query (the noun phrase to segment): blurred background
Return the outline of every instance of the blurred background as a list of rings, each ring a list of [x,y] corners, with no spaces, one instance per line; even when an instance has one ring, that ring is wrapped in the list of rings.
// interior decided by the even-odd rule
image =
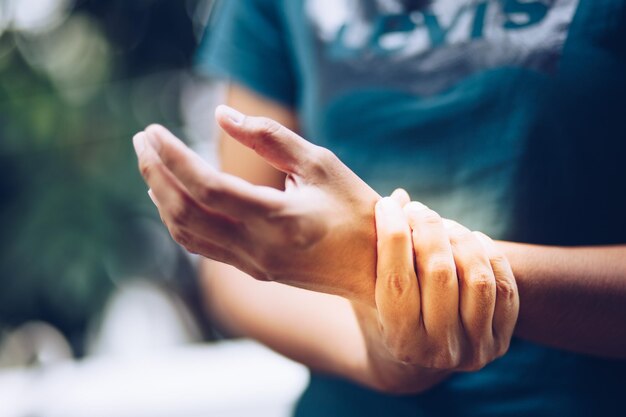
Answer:
[[[209,160],[215,161],[213,109],[220,100],[221,86],[193,71],[194,54],[210,21],[212,0],[0,0],[0,416],[107,416],[286,415],[306,383],[306,370],[249,341],[217,341],[203,314],[195,274],[195,262],[170,239],[147,196],[145,186],[138,173],[130,138],[150,123],[163,123]]]

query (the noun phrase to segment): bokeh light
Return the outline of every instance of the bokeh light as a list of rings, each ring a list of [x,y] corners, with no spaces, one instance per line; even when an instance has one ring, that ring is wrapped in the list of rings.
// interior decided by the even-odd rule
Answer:
[[[3,0],[3,7],[4,13],[12,28],[17,31],[22,31],[30,33],[44,33],[57,27],[63,23],[68,17],[75,0]]]

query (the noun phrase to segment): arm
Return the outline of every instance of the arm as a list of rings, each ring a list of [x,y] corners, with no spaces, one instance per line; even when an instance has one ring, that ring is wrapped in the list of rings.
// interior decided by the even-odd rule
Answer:
[[[519,287],[521,302],[519,323],[516,332],[518,336],[538,343],[573,351],[607,357],[626,358],[626,272],[626,246],[565,248],[500,242],[500,248],[511,262]]]
[[[209,314],[216,325],[229,335],[254,338],[281,353],[318,371],[339,374],[367,385],[374,386],[365,367],[367,353],[359,325],[348,301],[342,298],[308,291],[276,283],[259,282],[237,269],[226,264],[206,259],[202,261],[201,276],[205,304]],[[283,189],[285,182],[285,174],[275,169],[254,152],[223,133],[220,139],[220,158],[222,170],[257,184]],[[227,103],[236,106],[247,113],[269,117],[292,129],[297,129],[295,116],[290,110],[258,96],[242,87],[232,86],[228,90]]]
[[[356,317],[347,299],[326,294],[313,292],[276,283],[265,283],[256,281],[234,267],[210,261],[205,261],[201,272],[205,302],[210,315],[218,326],[230,335],[253,338],[282,354],[317,371],[339,375],[375,389],[383,389],[367,368],[367,349]]]
[[[344,298],[304,290],[276,283],[264,283],[252,279],[246,274],[226,264],[205,260],[202,273],[206,303],[210,315],[229,334],[251,337],[286,355],[318,371],[336,374],[379,390],[397,393],[420,392],[445,379],[452,372],[440,369],[434,370],[417,363],[419,357],[413,357],[414,364],[409,364],[405,345],[390,353],[389,348],[399,341],[420,341],[423,346],[430,341],[429,349],[432,353],[442,344],[419,332],[419,328],[398,331],[389,324],[387,333],[381,333],[380,317],[387,317],[387,323],[394,321],[393,315],[419,297],[419,293],[407,293],[408,297],[397,298],[397,286],[388,286],[386,278],[394,256],[389,240],[379,238],[388,235],[399,225],[403,233],[409,267],[403,269],[408,271],[412,265],[412,248],[408,225],[391,215],[387,222],[383,214],[377,217],[379,244],[378,255],[389,258],[387,262],[381,261],[377,269],[376,297],[379,304],[385,302],[396,307],[386,312],[359,302],[350,303]],[[283,188],[284,174],[269,165],[257,155],[225,134],[221,139],[221,155],[222,169],[256,184]],[[296,125],[292,113],[239,87],[230,87],[228,102],[247,112],[256,113],[256,109],[263,109],[264,114],[292,128]],[[505,351],[512,332],[513,319],[503,337],[504,341],[496,354],[500,355]],[[398,202],[408,202],[408,194],[396,193]],[[450,316],[453,321],[458,320],[457,305],[451,305],[454,314]],[[414,274],[405,280],[416,285],[406,289],[416,288],[417,281]],[[430,302],[423,306],[422,310],[437,308],[437,303]],[[455,367],[468,360],[459,356]],[[441,326],[433,316],[431,327]],[[392,331],[395,337],[388,340],[385,335]],[[446,293],[433,299],[450,298]],[[429,259],[428,253],[423,253],[423,259]],[[422,280],[430,275],[423,273]],[[488,351],[485,357],[493,358]],[[399,203],[396,210],[401,211]]]
[[[520,314],[516,331],[517,336],[542,344],[573,351],[607,357],[626,358],[626,246],[598,247],[579,247],[569,248],[498,242],[500,248],[510,261],[518,284],[520,296]]]
[[[514,311],[503,328],[494,336],[491,324],[496,291],[496,281],[486,256],[476,243],[455,246],[445,231],[440,216],[429,234],[439,245],[424,237],[419,258],[426,263],[419,278],[429,296],[421,302],[413,266],[413,255],[409,226],[396,216],[377,216],[379,262],[370,271],[368,266],[375,262],[376,240],[371,226],[373,214],[367,210],[374,193],[342,164],[325,167],[326,162],[338,160],[288,133],[301,144],[302,159],[289,168],[290,161],[299,156],[291,154],[277,155],[277,151],[288,150],[289,142],[279,140],[272,145],[258,143],[252,147],[291,175],[286,184],[297,191],[286,211],[288,216],[313,209],[315,217],[301,224],[306,227],[317,222],[335,221],[335,230],[322,222],[321,233],[309,233],[290,227],[278,231],[316,237],[320,240],[302,244],[278,235],[283,246],[267,253],[278,260],[284,252],[311,265],[329,267],[323,290],[363,295],[352,298],[352,305],[342,298],[309,292],[275,283],[259,283],[237,269],[207,260],[204,268],[206,296],[210,313],[228,333],[253,337],[281,352],[318,370],[335,373],[372,387],[389,392],[420,392],[446,378],[452,370],[475,369],[506,352],[517,313],[516,303],[495,310]],[[241,186],[240,182],[220,184],[219,178],[160,127],[150,127],[144,135],[161,135],[164,142],[156,144],[163,159],[162,164],[153,149],[139,150],[142,172],[151,185],[163,219],[172,234],[182,245],[229,261],[227,241],[238,233],[238,222],[228,217],[242,208],[232,204],[218,214],[210,209],[229,202],[223,188]],[[224,136],[222,144],[223,170],[250,180],[245,191],[265,196],[284,196],[264,186],[279,186],[282,175],[230,138]],[[239,88],[231,88],[228,99],[253,112],[259,107],[268,115],[288,123],[293,121],[288,112]],[[310,280],[311,270],[298,263],[299,269],[291,273],[255,270],[260,260],[251,259],[237,264],[263,278],[268,275],[287,278],[299,285],[321,284]],[[440,285],[441,271],[428,269],[430,259],[444,256],[448,282],[457,282],[456,271],[463,271],[461,298],[469,297],[463,316],[458,315],[458,286]],[[260,222],[252,222],[247,229],[254,231],[276,225],[274,218],[286,215],[282,213],[266,215],[256,200],[248,200],[254,207],[243,222],[262,214]],[[251,117],[246,124],[270,141],[285,128]],[[243,123],[222,119],[222,123],[241,140],[252,140]],[[307,186],[308,182],[319,183],[328,180],[340,193],[318,194],[315,186]],[[393,267],[400,230],[405,254],[399,271]],[[468,331],[468,320],[484,324],[485,341]],[[212,188],[199,193],[193,181],[195,170],[205,177],[203,185],[211,184]],[[398,292],[398,271],[405,273],[406,291]],[[253,244],[277,231],[270,229],[252,239]],[[472,287],[476,276],[484,284],[482,293]],[[315,158],[316,153],[325,158],[312,164],[305,158]],[[398,199],[409,202],[406,193],[394,193]],[[312,170],[309,179],[306,171],[300,176],[291,170]],[[396,204],[392,214],[402,214],[401,204]],[[369,240],[373,243],[367,251],[354,250],[366,245]],[[446,343],[451,340],[459,342],[452,350]],[[357,222],[342,222],[342,214]],[[327,245],[333,246],[332,255],[327,257]],[[410,310],[414,320],[403,319]],[[299,274],[309,282],[295,281]],[[221,241],[212,235],[221,231]],[[223,181],[234,180],[222,174]],[[350,242],[335,237],[344,235]],[[454,263],[456,256],[466,255]],[[206,204],[195,201],[199,196]],[[477,258],[481,266],[475,267]]]
[[[240,142],[253,149],[274,166],[287,173],[287,189],[282,193],[238,182],[227,176],[213,172],[163,129],[148,131],[156,142],[154,149],[143,152],[140,148],[140,165],[148,183],[158,188],[167,206],[163,212],[175,238],[188,249],[235,265],[250,272],[257,279],[274,279],[296,286],[341,295],[369,306],[374,306],[375,236],[372,229],[373,204],[379,197],[330,153],[312,145],[286,129],[269,120],[222,112],[217,114],[220,125]],[[246,231],[257,233],[241,243],[231,241],[240,230],[225,234],[224,227],[247,225]],[[180,232],[186,226],[197,224],[198,215],[202,219],[195,231],[201,240],[180,239]],[[162,172],[171,169],[167,174],[187,185],[185,189]],[[219,248],[212,242],[204,242],[206,238],[221,239]],[[223,252],[225,247],[238,251],[234,254]],[[254,249],[246,248],[245,243],[254,242]],[[221,216],[216,224],[214,211]],[[601,350],[593,353],[608,354]],[[208,230],[204,222],[210,222]],[[168,219],[167,213],[175,215]]]

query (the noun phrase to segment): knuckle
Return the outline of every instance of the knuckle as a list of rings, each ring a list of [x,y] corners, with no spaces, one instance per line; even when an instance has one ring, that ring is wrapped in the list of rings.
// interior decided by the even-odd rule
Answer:
[[[309,170],[312,171],[313,175],[322,176],[326,174],[331,166],[336,162],[337,158],[333,152],[326,148],[318,146],[316,146],[313,151],[309,161]]]
[[[490,256],[490,261],[493,265],[499,269],[508,269],[509,265],[508,259],[502,254],[499,253],[494,255]]]
[[[258,118],[258,127],[257,132],[262,139],[270,139],[274,137],[281,131],[282,127],[279,123],[269,118],[263,117]]]
[[[155,160],[151,158],[139,158],[138,165],[139,171],[143,178],[147,181],[153,177],[157,176],[157,180],[159,172],[162,176],[166,168],[160,160]]]
[[[474,241],[476,239],[474,235],[470,232],[460,226],[450,229],[449,233],[449,237],[452,245],[460,245],[467,244]]]
[[[182,246],[186,247],[190,245],[192,241],[191,237],[188,232],[185,231],[179,228],[173,228],[171,232],[172,237],[176,242]]]
[[[481,266],[476,266],[471,268],[470,277],[468,281],[468,284],[473,291],[478,294],[486,296],[492,294],[496,284],[492,274]]]
[[[317,156],[317,160],[323,164],[328,165],[336,161],[337,159],[336,155],[329,149],[327,148],[318,146],[316,150]]]
[[[459,368],[460,369],[467,372],[475,372],[480,370],[484,368],[490,361],[484,359],[481,354],[481,356],[472,358],[465,362],[460,365]]]
[[[478,371],[488,364],[492,360],[496,358],[491,357],[491,360],[489,355],[493,355],[493,349],[486,349],[479,341],[472,343],[464,353],[457,368],[459,371],[470,372]]]
[[[405,364],[414,364],[417,359],[417,353],[413,342],[415,338],[414,333],[401,330],[399,331],[395,331],[391,333],[384,333],[383,340],[385,346],[388,352],[395,361]]]
[[[492,361],[503,356],[508,350],[509,344],[509,340],[503,340],[503,338],[496,338],[495,337],[492,351],[493,357]]]
[[[385,237],[386,243],[394,248],[401,247],[408,244],[410,240],[410,236],[408,230],[398,228],[393,229],[387,232]]]
[[[476,231],[472,231],[472,234],[479,238],[482,238],[490,242],[493,240],[490,237],[484,233],[480,231],[474,230]]]
[[[428,209],[424,209],[422,212],[421,217],[421,221],[426,224],[431,226],[438,225],[442,224],[442,219],[440,215],[436,212],[434,210]]]
[[[179,225],[186,225],[190,218],[190,209],[188,205],[181,203],[176,206],[171,210],[170,215],[173,223]]]
[[[436,369],[448,370],[453,369],[457,369],[461,363],[460,356],[456,350],[448,346],[443,346],[438,349],[435,352],[432,356],[429,363],[429,367]]]
[[[517,298],[517,289],[513,282],[506,280],[498,280],[496,283],[497,293],[497,297],[501,300],[508,303],[513,303]]]
[[[386,284],[387,290],[397,297],[403,294],[408,287],[408,274],[398,271],[392,271],[387,273],[386,277]]]
[[[484,265],[481,262],[477,261],[469,268],[473,283],[478,286],[483,287],[483,286],[488,288],[495,285],[495,279],[493,273]]]
[[[139,169],[141,174],[144,179],[149,180],[152,176],[154,168],[154,166],[140,159],[139,164]]]
[[[496,351],[495,357],[498,358],[503,356],[508,352],[510,345],[510,338],[506,338],[505,340],[501,340],[497,339],[496,342],[496,347],[495,351]]]
[[[200,201],[208,205],[213,204],[219,201],[223,197],[223,192],[216,186],[212,184],[205,184],[199,191],[199,197]]]
[[[419,356],[419,365],[426,368],[442,370],[453,370],[458,368],[461,363],[462,357],[458,338],[452,333],[447,335],[442,335],[433,339],[427,340],[422,344],[422,349]]]
[[[387,348],[392,357],[395,361],[400,362],[404,364],[414,364],[414,358],[412,354],[404,345],[397,343],[393,343],[389,345],[388,344]]]
[[[473,238],[477,241],[485,254],[489,257],[490,261],[495,261],[498,263],[502,262],[508,263],[502,252],[497,248],[493,240],[487,235],[482,232],[478,231],[472,231],[471,234]]]
[[[443,287],[447,287],[453,284],[456,279],[456,271],[453,262],[446,256],[440,255],[438,256],[432,256],[428,261],[425,269],[425,273],[429,280]]]
[[[210,178],[205,178],[202,184],[198,185],[191,191],[195,198],[196,198],[203,203],[208,204],[214,203],[222,199],[226,193],[224,186],[218,181],[214,179]]]

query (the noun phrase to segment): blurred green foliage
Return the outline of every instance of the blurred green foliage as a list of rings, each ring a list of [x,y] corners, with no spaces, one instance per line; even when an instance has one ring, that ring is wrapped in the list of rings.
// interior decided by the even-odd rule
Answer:
[[[88,323],[100,310],[118,280],[134,274],[148,274],[153,257],[154,235],[147,232],[144,224],[157,217],[146,196],[146,188],[137,172],[130,137],[148,122],[159,122],[179,127],[182,122],[179,112],[180,74],[190,67],[199,36],[198,12],[207,8],[207,1],[157,1],[89,0],[74,3],[58,26],[43,33],[29,33],[8,26],[0,38],[0,327],[12,327],[28,320],[44,320],[60,328],[79,349]],[[171,85],[167,90],[155,89],[162,81]],[[157,75],[160,82],[146,83],[146,79]]]

